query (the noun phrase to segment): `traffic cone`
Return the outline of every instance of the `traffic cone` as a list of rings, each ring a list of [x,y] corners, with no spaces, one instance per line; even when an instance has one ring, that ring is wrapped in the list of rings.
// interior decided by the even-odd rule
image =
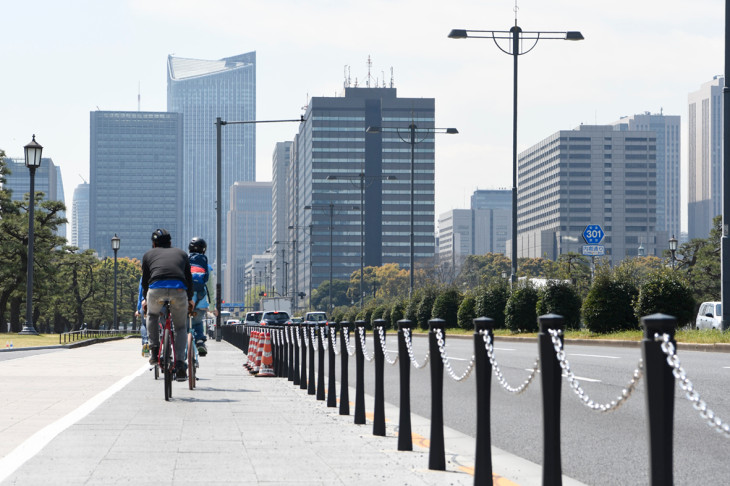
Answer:
[[[264,338],[264,332],[259,332],[257,344],[257,348],[256,352],[255,359],[251,373],[255,375],[260,371],[261,365],[263,352]]]
[[[266,332],[265,334],[263,350],[261,361],[261,366],[259,372],[256,376],[259,377],[274,377],[275,375],[273,367],[273,358],[271,344],[271,337],[269,332]]]
[[[258,335],[258,331],[251,331],[251,337],[249,343],[246,364],[245,362],[244,367],[250,371],[252,371],[255,360],[255,355],[257,351]]]

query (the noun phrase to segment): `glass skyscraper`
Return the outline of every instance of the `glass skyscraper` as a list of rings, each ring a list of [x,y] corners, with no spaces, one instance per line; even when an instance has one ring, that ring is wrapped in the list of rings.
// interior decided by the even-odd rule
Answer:
[[[90,187],[88,183],[84,182],[83,184],[78,185],[74,191],[72,206],[72,220],[71,239],[70,244],[77,247],[81,250],[85,250],[89,248],[89,201]]]
[[[181,238],[181,211],[180,196],[182,173],[182,115],[175,113],[153,112],[125,112],[95,111],[90,113],[90,180],[89,203],[89,247],[95,250],[100,257],[112,256],[111,239],[116,233],[122,241],[117,256],[141,259],[144,252],[151,248],[151,235],[156,228],[165,228],[172,234],[172,245],[187,250],[187,241]]]
[[[184,241],[188,241],[194,236],[203,237],[208,244],[209,261],[213,266],[216,259],[216,133],[215,124],[217,116],[226,121],[247,121],[256,119],[256,52],[251,52],[218,60],[191,59],[169,56],[167,66],[167,112],[183,113],[183,181],[182,232]],[[221,207],[225,212],[230,207],[229,196],[231,186],[238,181],[255,181],[255,124],[239,125],[222,126],[222,198]],[[221,259],[225,266],[227,225],[224,217],[222,224]]]

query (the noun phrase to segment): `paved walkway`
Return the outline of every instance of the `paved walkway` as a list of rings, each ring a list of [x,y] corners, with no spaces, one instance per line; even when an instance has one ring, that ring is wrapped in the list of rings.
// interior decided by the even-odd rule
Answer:
[[[209,355],[201,360],[198,387],[190,392],[186,383],[173,383],[173,400],[165,403],[162,380],[155,380],[140,352],[140,340],[128,339],[73,349],[65,349],[0,361],[0,483],[26,485],[189,484],[296,484],[311,485],[358,484],[451,485],[472,484],[474,438],[446,429],[447,472],[427,470],[429,424],[426,419],[413,415],[414,452],[398,452],[396,426],[389,421],[385,438],[372,436],[372,424],[354,425],[352,415],[344,416],[283,378],[254,378],[242,368],[243,353],[225,342],[209,342]],[[540,467],[493,448],[495,484],[541,484]],[[386,417],[398,417],[397,409],[387,404]],[[366,406],[372,406],[372,398],[366,397]],[[563,484],[577,484],[566,477]]]

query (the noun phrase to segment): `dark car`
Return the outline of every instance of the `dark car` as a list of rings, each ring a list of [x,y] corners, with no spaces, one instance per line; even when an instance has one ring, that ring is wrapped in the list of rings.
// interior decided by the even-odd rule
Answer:
[[[251,312],[247,312],[243,322],[244,325],[260,325],[260,323],[263,313],[262,311],[255,311]]]
[[[290,318],[288,313],[284,311],[266,311],[262,313],[260,325],[284,325]]]

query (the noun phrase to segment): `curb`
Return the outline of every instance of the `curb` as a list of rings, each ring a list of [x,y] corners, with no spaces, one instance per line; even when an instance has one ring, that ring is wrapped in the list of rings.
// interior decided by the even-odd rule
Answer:
[[[103,338],[96,338],[65,344],[30,347],[17,347],[0,349],[0,353],[4,352],[27,351],[39,350],[56,349],[70,349],[88,346],[94,344],[111,341],[126,339],[124,336],[113,336],[115,337]]]

